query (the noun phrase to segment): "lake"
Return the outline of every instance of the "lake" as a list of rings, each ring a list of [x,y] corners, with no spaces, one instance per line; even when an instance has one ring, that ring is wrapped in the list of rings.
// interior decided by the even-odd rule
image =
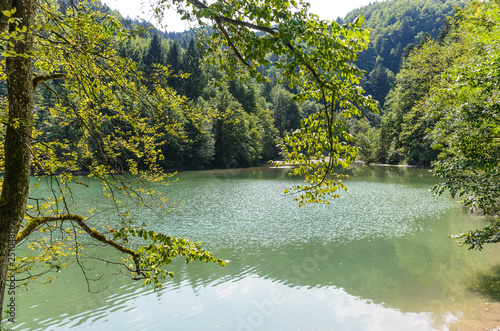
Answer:
[[[47,285],[33,283],[26,289],[19,289],[17,296],[17,323],[3,325],[18,330],[370,330],[444,330],[455,327],[458,320],[475,312],[488,313],[490,298],[479,295],[473,288],[500,263],[499,247],[491,246],[480,252],[461,247],[448,236],[482,226],[481,221],[463,212],[458,205],[447,197],[432,197],[428,188],[437,181],[424,169],[361,166],[343,171],[349,174],[348,189],[330,204],[310,205],[298,208],[292,197],[282,195],[283,189],[299,179],[289,179],[286,169],[265,167],[256,168],[182,172],[178,175],[179,181],[165,189],[174,209],[158,219],[153,218],[150,211],[136,210],[137,217],[155,223],[150,227],[157,231],[198,241],[218,257],[229,261],[225,267],[198,262],[186,264],[180,259],[172,267],[175,277],[164,282],[163,289],[155,291],[122,275],[107,277],[91,286],[91,294],[80,269],[76,264],[60,273],[58,279]],[[98,185],[90,182],[90,189],[76,192],[75,206],[84,210],[90,206],[99,206]],[[89,273],[97,275],[112,273],[111,269],[94,260]]]

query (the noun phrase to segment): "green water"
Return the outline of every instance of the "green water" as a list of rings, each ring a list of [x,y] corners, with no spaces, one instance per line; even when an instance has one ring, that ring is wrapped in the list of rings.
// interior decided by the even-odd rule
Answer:
[[[90,287],[99,293],[89,293],[81,270],[76,266],[62,272],[57,280],[48,285],[33,284],[17,293],[17,323],[4,325],[18,330],[288,330],[445,330],[465,308],[480,299],[470,288],[482,272],[500,264],[499,249],[491,246],[482,252],[467,251],[448,238],[449,234],[462,232],[483,225],[465,213],[446,197],[435,198],[427,191],[435,181],[427,170],[383,167],[362,167],[349,170],[348,190],[329,205],[309,205],[299,209],[291,198],[282,195],[283,188],[293,182],[287,177],[285,169],[261,168],[187,172],[179,174],[179,182],[165,188],[175,210],[156,220],[147,210],[136,210],[136,216],[156,223],[151,227],[158,231],[199,241],[219,257],[230,261],[224,268],[211,264],[199,263],[185,264],[179,261],[172,267],[177,277],[165,281],[163,290],[155,292],[123,276],[110,276]],[[91,184],[90,189],[76,192],[75,207],[83,209],[99,205],[98,186]],[[89,274],[100,275],[108,269],[95,261]],[[94,222],[104,222],[97,217]]]

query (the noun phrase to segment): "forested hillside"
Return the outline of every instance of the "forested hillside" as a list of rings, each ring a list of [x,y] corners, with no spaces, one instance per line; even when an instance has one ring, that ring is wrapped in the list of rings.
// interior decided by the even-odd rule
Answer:
[[[445,18],[455,15],[455,7],[462,8],[468,2],[459,0],[389,0],[372,4],[352,11],[345,17],[344,22],[350,22],[361,14],[366,20],[366,27],[371,29],[369,49],[361,53],[357,64],[368,73],[364,86],[368,93],[372,95],[383,106],[385,99],[394,81],[394,75],[398,73],[402,59],[406,56],[413,47],[418,44],[427,36],[435,39],[439,38],[440,34],[446,32],[447,27],[443,26]]]
[[[363,85],[368,94],[372,95],[379,103],[380,116],[351,121],[351,133],[356,136],[357,143],[360,148],[359,158],[366,162],[428,166],[437,159],[439,152],[432,148],[432,142],[426,137],[431,123],[425,122],[419,100],[428,93],[432,78],[445,70],[450,63],[450,58],[458,49],[444,51],[428,45],[429,41],[435,41],[436,45],[444,43],[452,31],[457,29],[453,22],[456,12],[468,5],[468,1],[442,0],[420,0],[414,1],[396,0],[377,3],[356,10],[348,14],[345,20],[350,20],[359,15],[364,15],[367,19],[366,26],[371,29],[370,48],[361,54],[357,64],[367,72]],[[425,58],[413,56],[417,50],[428,53]]]
[[[264,162],[279,157],[275,140],[299,128],[301,120],[318,111],[318,103],[312,100],[301,103],[293,102],[292,98],[298,93],[297,86],[290,88],[288,82],[283,82],[280,70],[272,66],[261,66],[258,70],[268,78],[268,82],[262,83],[237,77],[230,81],[221,81],[223,74],[210,58],[206,57],[202,44],[198,43],[195,32],[171,33],[162,31],[135,20],[125,19],[105,6],[96,9],[116,15],[127,29],[143,29],[140,37],[126,40],[118,45],[120,56],[134,60],[150,77],[150,84],[154,85],[156,66],[166,66],[171,72],[162,74],[167,84],[179,94],[189,100],[190,110],[182,113],[175,109],[178,131],[167,135],[163,143],[164,159],[161,164],[167,168],[200,168],[216,166],[242,166]],[[356,63],[368,73],[362,85],[379,103],[379,110],[384,113],[385,98],[393,84],[403,56],[407,56],[415,45],[421,44],[425,36],[437,37],[448,29],[443,29],[443,18],[454,14],[454,5],[464,5],[463,1],[451,0],[421,0],[415,1],[398,0],[376,3],[356,10],[347,15],[344,21],[349,22],[359,15],[366,16],[366,27],[371,29],[371,47],[363,52]],[[351,122],[351,132],[356,136],[361,147],[360,158],[366,161],[401,162],[405,160],[386,153],[385,142],[374,152],[379,142],[375,126],[381,123],[379,118],[367,112],[369,123],[364,120]],[[50,89],[64,96],[64,83],[58,80],[47,83],[38,90],[37,99],[39,119],[50,118],[50,123],[39,123],[53,127],[53,139],[63,138],[71,140],[71,133],[63,133],[57,120],[46,115],[55,99]]]
[[[204,52],[197,40],[195,32],[173,33],[163,32],[140,22],[122,18],[118,13],[113,12],[129,30],[144,29],[140,37],[126,40],[118,45],[118,52],[122,57],[131,59],[138,64],[149,78],[149,84],[152,86],[164,78],[164,83],[173,88],[177,94],[187,99],[190,106],[183,112],[174,109],[168,117],[176,119],[177,130],[167,134],[162,143],[164,160],[160,163],[166,168],[190,168],[197,169],[208,167],[244,166],[266,162],[279,157],[275,141],[300,127],[300,120],[318,111],[318,104],[311,100],[300,103],[291,101],[298,89],[290,89],[287,82],[282,82],[280,70],[274,67],[262,67],[261,71],[269,78],[268,82],[258,84],[255,80],[238,77],[228,81],[223,79],[223,71]],[[53,92],[61,96],[66,94],[63,81],[56,80],[46,83],[38,89],[37,98],[39,125],[50,127],[51,135],[49,139],[65,139],[69,141],[76,139],[72,130],[63,125],[63,120],[58,120],[47,115],[56,99]],[[111,12],[107,6],[97,8],[101,11]],[[162,70],[163,66],[169,70]]]

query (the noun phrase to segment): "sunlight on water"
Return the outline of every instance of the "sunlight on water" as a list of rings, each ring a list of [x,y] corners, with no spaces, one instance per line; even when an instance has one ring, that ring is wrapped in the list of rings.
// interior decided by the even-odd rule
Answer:
[[[159,229],[159,230],[208,243],[212,247],[233,245],[244,242],[254,242],[262,246],[294,242],[309,241],[313,238],[323,242],[346,242],[368,238],[389,238],[430,229],[428,217],[437,218],[452,207],[449,201],[442,199],[437,199],[428,193],[428,186],[416,187],[401,184],[354,181],[349,182],[349,192],[341,192],[341,197],[328,205],[308,205],[300,209],[292,198],[281,194],[284,187],[290,183],[285,177],[281,180],[248,179],[243,176],[209,174],[208,178],[199,178],[199,173],[181,174],[181,181],[177,184],[180,188],[179,192],[172,192],[171,199],[180,202],[184,201]],[[282,172],[281,168],[270,171]]]
[[[469,289],[478,274],[500,263],[498,249],[489,248],[482,252],[467,251],[448,238],[449,234],[465,231],[481,225],[446,198],[435,198],[427,191],[435,181],[426,170],[366,167],[349,170],[348,190],[329,205],[309,205],[299,209],[292,198],[281,194],[283,188],[293,183],[282,169],[265,168],[191,172],[181,173],[179,182],[167,188],[167,194],[177,209],[156,221],[148,210],[135,210],[135,215],[154,223],[154,230],[199,241],[219,257],[230,261],[225,268],[203,263],[185,264],[178,260],[171,268],[177,276],[166,281],[162,290],[156,292],[124,277],[108,277],[91,287],[100,293],[89,293],[80,269],[75,267],[65,271],[50,285],[31,284],[28,290],[19,290],[18,301],[21,308],[16,325],[5,325],[16,330],[105,330],[386,330],[442,330],[454,322],[466,306],[480,299]],[[79,208],[84,209],[97,202],[95,192],[86,197],[82,191]],[[111,269],[91,261],[92,273],[110,275]],[[105,213],[93,222],[107,222]]]

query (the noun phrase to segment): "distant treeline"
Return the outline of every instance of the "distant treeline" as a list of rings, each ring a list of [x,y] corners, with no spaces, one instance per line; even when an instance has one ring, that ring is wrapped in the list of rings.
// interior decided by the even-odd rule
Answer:
[[[197,42],[195,32],[189,31],[178,33],[160,31],[144,23],[119,17],[126,29],[144,28],[142,36],[117,44],[119,54],[138,63],[154,85],[158,78],[157,65],[168,67],[169,72],[160,74],[177,93],[186,97],[188,103],[195,112],[172,109],[168,116],[177,119],[179,134],[168,135],[162,146],[164,157],[162,164],[165,168],[191,168],[198,169],[206,167],[244,166],[279,158],[275,140],[299,128],[301,119],[319,110],[318,103],[312,100],[301,103],[292,102],[298,87],[290,89],[286,82],[282,82],[279,70],[274,67],[262,67],[258,70],[270,79],[265,83],[236,78],[229,81],[222,81],[223,74],[220,68],[207,58]],[[370,162],[404,162],[415,164],[428,165],[436,156],[436,152],[426,151],[415,158],[414,153],[401,149],[401,139],[394,140],[397,135],[402,134],[401,127],[388,130],[390,114],[399,106],[395,101],[398,85],[393,85],[403,60],[403,70],[413,49],[420,49],[429,37],[443,39],[449,29],[442,21],[454,13],[453,5],[463,5],[462,1],[397,0],[377,3],[351,12],[343,21],[349,21],[359,14],[367,18],[367,27],[372,29],[371,48],[362,53],[357,64],[368,72],[363,87],[379,101],[381,116],[370,114],[364,119],[353,119],[350,124],[352,133],[361,147],[360,158]],[[38,125],[50,126],[51,139],[75,139],[76,130],[49,116],[50,108],[57,100],[54,91],[61,97],[65,95],[64,81],[54,80],[39,88],[37,92]],[[100,10],[118,14],[103,6]],[[418,145],[426,145],[419,142],[411,142]]]
[[[146,28],[140,37],[128,40],[117,45],[119,54],[138,63],[151,84],[155,84],[161,80],[176,91],[180,95],[185,96],[191,110],[183,112],[180,108],[169,110],[169,118],[175,118],[177,123],[176,132],[163,142],[164,159],[161,164],[166,168],[190,168],[197,169],[208,167],[244,166],[266,162],[279,158],[276,140],[300,127],[300,120],[319,109],[315,101],[296,103],[291,100],[297,90],[288,88],[288,83],[280,81],[280,73],[275,67],[263,68],[270,81],[259,85],[255,80],[236,77],[232,80],[223,80],[224,75],[220,68],[207,58],[198,45],[195,32],[173,33],[165,33],[137,21],[122,18],[122,23],[127,29]],[[65,96],[64,80],[55,80],[45,84],[38,89],[36,101],[37,105],[38,125],[50,126],[51,139],[72,141],[77,131],[49,115],[50,107],[61,97]],[[112,12],[105,6],[99,9]],[[164,65],[168,70],[160,69]]]

